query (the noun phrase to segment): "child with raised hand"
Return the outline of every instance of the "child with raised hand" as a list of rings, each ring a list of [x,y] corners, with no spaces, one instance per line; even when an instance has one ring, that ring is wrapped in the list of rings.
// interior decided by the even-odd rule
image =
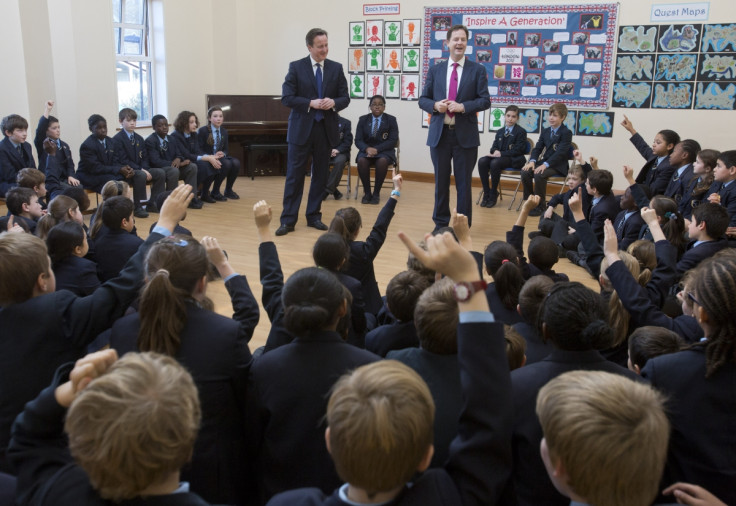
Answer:
[[[143,280],[143,260],[148,249],[153,243],[169,235],[185,212],[190,199],[191,188],[182,184],[167,200],[159,220],[159,225],[116,278],[100,286],[91,296],[79,297],[68,291],[55,291],[56,283],[45,245],[41,239],[27,234],[0,234],[0,280],[13,280],[7,283],[0,283],[0,326],[3,330],[0,340],[0,384],[5,385],[0,391],[0,463],[0,471],[8,469],[5,453],[12,420],[35,395],[50,382],[57,367],[66,362],[75,360],[83,356],[87,345],[119,318],[134,299]],[[22,357],[33,357],[32,364]]]
[[[366,504],[479,505],[508,504],[502,494],[510,466],[510,389],[503,328],[489,312],[475,260],[449,233],[426,238],[428,252],[422,250],[401,232],[399,237],[423,264],[448,276],[455,285],[454,292],[459,305],[458,349],[464,404],[460,414],[458,435],[451,446],[449,459],[444,468],[426,470],[432,456],[432,425],[434,406],[427,386],[411,369],[392,361],[386,361],[362,367],[343,377],[333,388],[327,409],[327,426],[325,440],[344,485],[329,494],[314,488],[295,490],[274,497],[269,504],[273,506],[300,504]],[[494,399],[494,405],[488,404],[488,398]]]
[[[60,367],[51,385],[30,402],[14,424],[11,457],[19,472],[17,495],[19,504],[49,505],[54,504],[181,504],[203,506],[209,504],[189,490],[188,482],[180,482],[180,468],[189,461],[201,418],[197,389],[189,373],[172,359],[155,353],[130,354],[118,360],[115,350],[103,350]]]
[[[101,285],[97,274],[97,267],[95,263],[85,258],[89,248],[87,236],[81,224],[75,221],[66,221],[55,225],[46,236],[46,242],[56,280],[56,290],[67,289],[79,296],[90,295]]]
[[[670,164],[669,157],[675,147],[680,141],[679,135],[674,131],[665,129],[658,132],[655,136],[651,148],[635,129],[632,123],[625,114],[621,125],[633,136],[629,139],[646,161],[636,178],[636,183],[645,184],[649,187],[653,195],[664,193],[676,168]]]
[[[70,146],[60,139],[60,124],[58,119],[50,114],[55,104],[52,99],[45,102],[44,112],[39,121],[34,138],[34,142],[39,158],[39,165],[49,178],[48,191],[52,198],[65,189],[72,186],[79,186],[80,182],[75,176],[75,167]],[[46,139],[55,146],[49,153],[45,148]],[[53,162],[47,159],[53,157]],[[53,171],[53,175],[48,173]]]

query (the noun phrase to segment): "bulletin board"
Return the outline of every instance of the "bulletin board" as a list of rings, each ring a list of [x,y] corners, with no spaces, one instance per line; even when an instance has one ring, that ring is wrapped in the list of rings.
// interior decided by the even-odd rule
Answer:
[[[615,45],[618,4],[612,3],[582,5],[451,7],[425,7],[424,28],[424,47],[422,75],[424,81],[430,66],[446,61],[449,55],[446,43],[447,29],[456,24],[466,25],[470,32],[466,57],[484,66],[487,71],[491,101],[522,106],[548,106],[556,102],[564,102],[568,107],[594,109],[607,109],[611,84],[610,79]]]

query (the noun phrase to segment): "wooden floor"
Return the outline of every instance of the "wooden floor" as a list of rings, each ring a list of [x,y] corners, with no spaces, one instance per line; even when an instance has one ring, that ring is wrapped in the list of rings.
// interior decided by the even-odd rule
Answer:
[[[233,187],[242,199],[214,204],[206,204],[202,210],[190,210],[182,225],[191,230],[195,238],[200,239],[206,235],[215,236],[228,254],[231,263],[237,272],[246,275],[254,294],[260,303],[261,289],[259,278],[258,239],[252,213],[253,205],[260,200],[266,200],[273,208],[273,231],[278,227],[285,177],[261,177],[253,181],[241,176]],[[384,293],[386,285],[395,274],[405,269],[407,251],[396,235],[400,230],[419,240],[434,228],[432,220],[434,184],[405,180],[387,239],[374,264],[380,291]],[[275,239],[286,278],[298,269],[313,265],[311,250],[315,241],[322,232],[307,227],[304,216],[309,182],[307,177],[300,215],[295,232]],[[508,202],[507,198],[491,210],[474,206],[472,234],[475,250],[482,252],[490,241],[505,238],[505,233],[514,223],[517,215],[516,211],[507,211]],[[361,238],[367,236],[380,210],[380,206],[367,205],[353,199],[336,201],[331,197],[322,204],[323,220],[328,225],[336,210],[343,207],[356,206],[362,216],[363,226]],[[228,316],[232,316],[232,307],[224,284],[220,281],[209,284],[208,294],[215,304],[217,312]],[[567,273],[572,281],[579,281],[597,290],[597,283],[582,269],[572,264],[565,258],[555,266],[555,271]],[[251,350],[264,344],[270,327],[267,315],[262,311],[260,321],[250,345]],[[146,238],[151,224],[158,218],[157,213],[146,219],[136,219],[139,236]],[[536,229],[538,218],[529,218],[526,231]],[[384,186],[383,203],[389,194],[390,182]],[[455,197],[453,188],[450,202],[454,205]],[[474,188],[476,199],[479,190]],[[341,189],[345,193],[344,180]],[[525,248],[529,241],[525,237]]]

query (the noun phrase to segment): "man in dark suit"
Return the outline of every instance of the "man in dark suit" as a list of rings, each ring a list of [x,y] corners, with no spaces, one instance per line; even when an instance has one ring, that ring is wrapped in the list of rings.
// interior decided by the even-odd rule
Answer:
[[[341,64],[327,59],[328,49],[327,31],[313,27],[307,34],[306,40],[309,56],[291,63],[282,88],[282,104],[291,109],[287,137],[288,147],[287,176],[284,190],[283,209],[276,235],[281,236],[293,231],[297,219],[303,191],[304,179],[311,154],[312,160],[312,174],[306,213],[307,225],[320,230],[327,230],[327,226],[321,221],[321,203],[327,177],[331,148],[339,143],[338,117],[337,112],[347,107],[350,101],[347,85]]]
[[[457,189],[457,212],[467,216],[469,226],[472,222],[472,199],[471,180],[480,142],[476,113],[491,108],[486,72],[483,66],[464,57],[469,33],[464,25],[454,25],[447,31],[447,37],[450,59],[429,69],[418,107],[432,115],[427,141],[434,167],[435,179],[435,205],[433,215],[436,229],[449,225],[450,215],[449,189],[452,161]]]
[[[353,137],[351,129],[351,121],[338,115],[339,144],[332,148],[330,162],[333,166],[328,176],[322,200],[325,200],[329,195],[333,195],[336,200],[340,200],[343,195],[338,189],[342,176],[344,167],[350,158],[350,153],[353,142]]]

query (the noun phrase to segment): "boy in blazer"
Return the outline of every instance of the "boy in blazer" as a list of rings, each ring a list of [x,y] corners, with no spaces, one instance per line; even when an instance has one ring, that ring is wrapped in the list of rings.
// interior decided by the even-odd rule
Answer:
[[[389,164],[396,163],[395,147],[399,138],[399,132],[396,117],[385,113],[385,98],[380,95],[376,95],[371,98],[369,107],[372,113],[360,117],[356,130],[355,143],[359,150],[356,160],[359,175],[364,189],[364,196],[361,203],[380,204],[380,191],[386,176]],[[371,164],[375,164],[375,183],[373,193],[370,187],[370,168]]]
[[[39,120],[35,135],[34,142],[39,159],[39,166],[47,175],[47,188],[50,200],[60,193],[66,188],[72,186],[80,186],[80,181],[76,178],[75,167],[70,147],[67,143],[60,139],[60,127],[59,120],[50,114],[55,102],[50,100],[45,103],[44,113]],[[47,137],[55,146],[55,151],[53,155],[44,149],[44,141]],[[48,160],[51,155],[55,158],[55,163],[51,164]],[[55,171],[54,176],[49,178],[49,170]]]
[[[28,124],[27,120],[16,114],[12,114],[3,118],[0,126],[5,137],[0,143],[0,197],[4,197],[7,191],[13,187],[17,186],[16,181],[17,173],[24,168],[36,168],[36,164],[32,154],[32,150],[30,144],[26,141]]]
[[[338,188],[340,184],[345,164],[349,161],[351,148],[353,143],[353,137],[350,120],[338,115],[339,144],[332,148],[330,162],[333,166],[328,176],[322,200],[325,200],[329,195],[333,195],[336,200],[340,200],[343,195]]]

